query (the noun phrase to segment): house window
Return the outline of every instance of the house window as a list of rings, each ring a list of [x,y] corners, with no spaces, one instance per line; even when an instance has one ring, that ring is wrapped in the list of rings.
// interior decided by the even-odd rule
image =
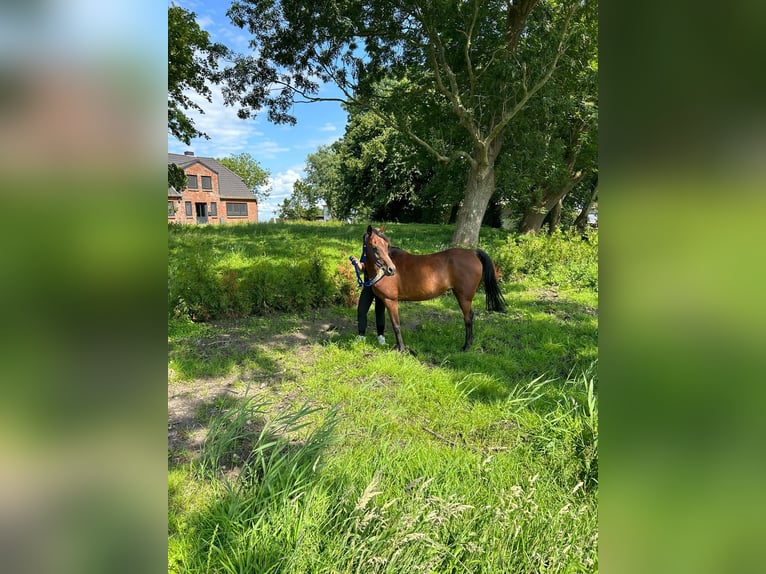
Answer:
[[[212,190],[212,180],[211,176],[201,176],[201,182],[203,191],[204,190]]]
[[[186,200],[185,205],[185,212],[187,217],[192,217],[192,202]]]
[[[168,217],[173,217],[175,214],[175,209],[174,202],[169,200],[168,203]]]
[[[187,175],[187,187],[191,189],[197,189],[198,187],[198,183],[197,176],[195,175]]]
[[[226,204],[227,214],[228,217],[244,216],[248,216],[248,208],[247,203],[230,203],[230,202]]]
[[[216,202],[211,202],[210,205],[210,216],[214,217],[217,216],[217,206]]]

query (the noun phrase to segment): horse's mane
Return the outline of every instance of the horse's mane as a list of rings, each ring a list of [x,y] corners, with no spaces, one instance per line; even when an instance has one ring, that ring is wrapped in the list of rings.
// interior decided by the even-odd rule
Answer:
[[[389,238],[382,232],[378,229],[377,228],[373,228],[372,230],[376,235],[380,237],[387,242],[390,247],[391,242]]]
[[[408,252],[398,247],[391,245],[391,240],[382,232],[378,228],[373,228],[372,230],[374,234],[383,239],[388,244],[389,248],[388,250],[390,255],[403,254],[409,255]]]

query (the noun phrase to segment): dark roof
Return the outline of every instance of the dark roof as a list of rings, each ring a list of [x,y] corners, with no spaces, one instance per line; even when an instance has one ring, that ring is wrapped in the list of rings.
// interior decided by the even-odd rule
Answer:
[[[208,168],[218,174],[219,189],[221,198],[226,199],[246,199],[256,201],[255,196],[250,192],[240,177],[219,162],[212,158],[168,153],[168,163],[174,163],[184,169],[195,163],[200,163]]]

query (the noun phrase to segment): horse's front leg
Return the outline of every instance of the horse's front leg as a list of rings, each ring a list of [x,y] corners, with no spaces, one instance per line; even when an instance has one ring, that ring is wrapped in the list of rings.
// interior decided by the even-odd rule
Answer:
[[[397,345],[397,350],[403,352],[405,349],[401,333],[398,309],[398,303],[396,300],[384,299],[384,303],[388,311],[392,326],[396,337]]]

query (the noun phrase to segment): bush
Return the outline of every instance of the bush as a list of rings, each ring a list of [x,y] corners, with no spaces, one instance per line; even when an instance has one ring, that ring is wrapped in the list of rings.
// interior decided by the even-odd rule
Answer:
[[[335,275],[336,284],[342,300],[343,304],[348,307],[355,307],[358,303],[360,294],[360,290],[355,272],[352,266],[347,262],[338,264]]]
[[[254,255],[241,246],[224,250],[216,247],[214,241],[200,233],[196,235],[188,232],[179,234],[177,245],[171,251],[169,267],[169,310],[172,317],[187,317],[195,321],[206,321],[223,318],[238,318],[274,310],[287,311],[302,311],[344,301],[349,295],[341,291],[345,281],[326,269],[322,255],[315,251],[303,252],[299,258],[282,258]]]
[[[181,317],[187,316],[196,321],[206,321],[221,315],[222,307],[222,288],[214,268],[215,258],[207,243],[200,238],[191,236],[180,244],[175,255],[170,257],[168,276],[169,309],[172,316]]]
[[[224,318],[237,318],[276,311],[300,312],[332,304],[342,304],[353,308],[358,302],[359,291],[353,269],[347,258],[349,253],[358,253],[358,239],[364,231],[361,226],[325,226],[272,224],[259,224],[251,226],[180,227],[169,230],[170,248],[169,273],[169,308],[171,317],[203,321]],[[557,233],[553,235],[510,235],[488,228],[484,233],[486,248],[507,279],[526,279],[569,288],[598,290],[598,234],[590,231],[586,240],[574,233]],[[445,248],[451,229],[446,226],[392,226],[398,244],[414,253],[427,253]]]
[[[584,236],[574,232],[563,232],[559,231],[551,235],[546,234],[528,235],[511,235],[494,249],[493,256],[507,278],[512,279],[532,279],[546,284],[578,289],[592,289],[598,292],[598,232],[590,232]]]
[[[246,276],[246,283],[252,299],[252,307],[255,313],[273,310],[303,311],[328,304],[339,299],[340,295],[317,254],[313,254],[307,259],[280,262],[267,258],[258,259],[248,270]]]

